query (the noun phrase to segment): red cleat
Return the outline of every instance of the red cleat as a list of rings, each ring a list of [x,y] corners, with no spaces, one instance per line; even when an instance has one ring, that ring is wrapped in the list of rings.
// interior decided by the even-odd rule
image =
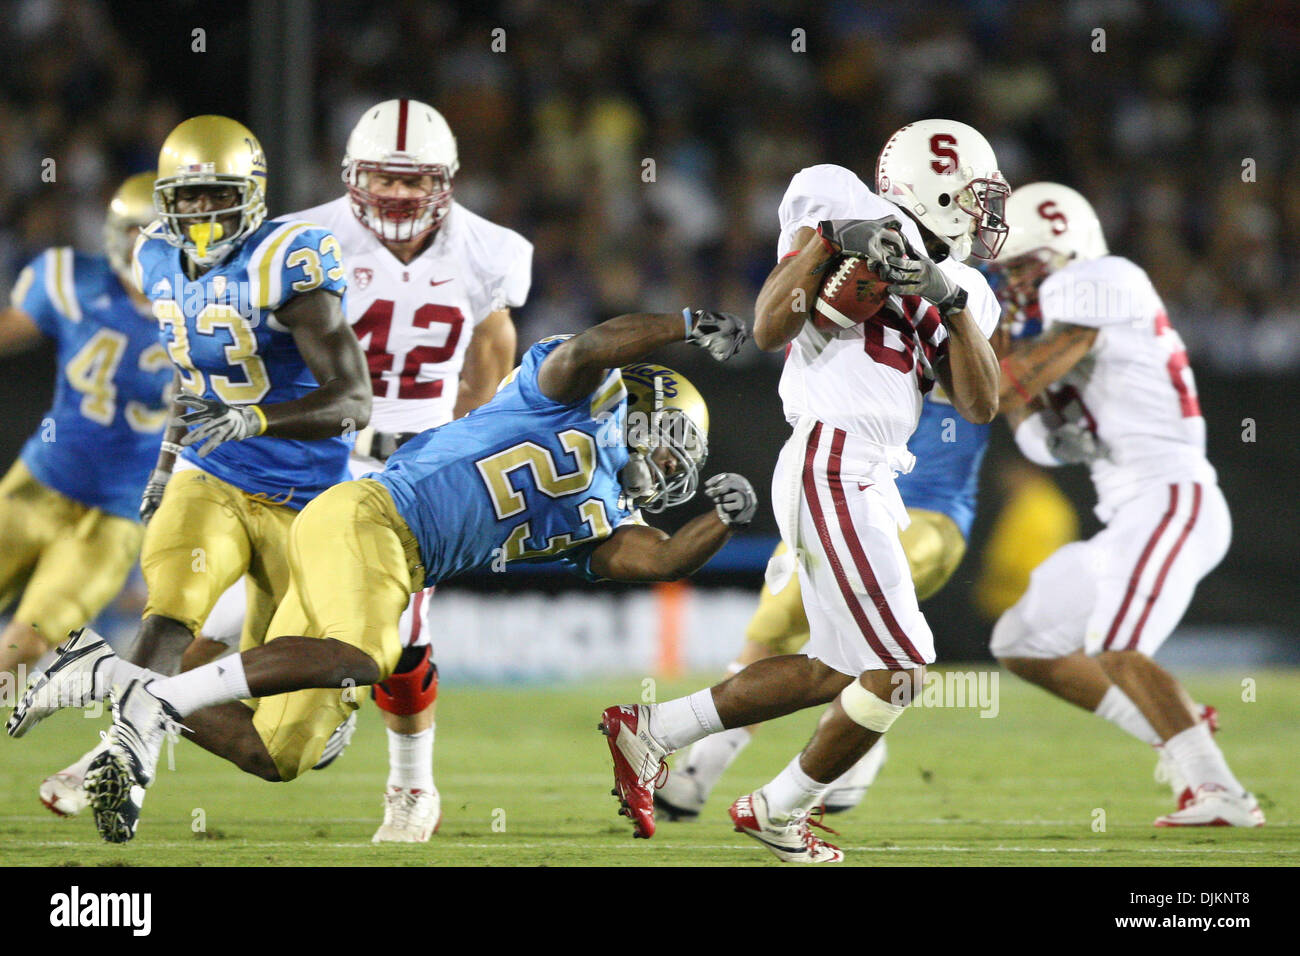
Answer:
[[[669,772],[664,759],[669,753],[648,731],[649,708],[644,705],[608,707],[603,713],[599,729],[606,735],[614,766],[615,786],[612,794],[620,800],[620,814],[631,818],[634,828],[634,838],[651,838],[655,831],[654,803],[651,786],[660,787]]]

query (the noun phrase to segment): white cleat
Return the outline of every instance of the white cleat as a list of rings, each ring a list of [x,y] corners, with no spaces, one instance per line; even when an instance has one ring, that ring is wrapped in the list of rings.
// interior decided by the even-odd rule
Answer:
[[[824,795],[823,804],[826,813],[833,814],[848,811],[860,804],[877,777],[887,757],[886,742],[883,735],[876,743],[856,764],[834,781]]]
[[[39,790],[39,796],[42,804],[57,816],[64,817],[76,816],[89,805],[89,798],[85,791],[84,778],[86,770],[95,757],[107,749],[107,734],[103,733],[100,743],[76,762],[42,781]]]
[[[312,769],[317,770],[324,770],[341,755],[350,743],[355,734],[357,726],[357,712],[353,711],[341,724],[336,727],[327,741],[320,757]]]
[[[96,673],[105,660],[116,656],[101,636],[88,627],[71,632],[69,637],[58,649],[54,659],[46,670],[32,676],[6,724],[6,732],[13,738],[22,737],[39,722],[59,709],[84,707],[95,701],[94,690]]]
[[[760,790],[735,800],[729,811],[736,831],[750,836],[762,844],[783,862],[804,863],[835,863],[844,860],[844,854],[839,848],[820,839],[812,834],[810,828],[815,822],[808,812],[797,812],[785,823],[772,822],[768,817],[766,798]]]
[[[693,821],[697,819],[707,800],[708,791],[689,769],[675,769],[664,781],[662,786],[651,793],[656,815],[671,822]]]
[[[1254,795],[1249,793],[1233,794],[1218,784],[1204,784],[1198,788],[1186,807],[1157,818],[1153,824],[1158,827],[1195,827],[1216,826],[1259,827],[1264,825],[1265,819]]]
[[[440,825],[441,819],[440,795],[435,787],[428,791],[389,786],[384,795],[384,821],[372,838],[372,843],[399,842],[415,843],[427,842]]]
[[[161,750],[168,733],[179,729],[179,718],[169,706],[148,691],[143,680],[135,679],[123,686],[115,686],[112,691],[113,725],[106,736],[106,750],[92,760],[85,773],[85,787],[98,831],[104,840],[117,843],[130,841],[135,834],[146,789],[154,780]]]

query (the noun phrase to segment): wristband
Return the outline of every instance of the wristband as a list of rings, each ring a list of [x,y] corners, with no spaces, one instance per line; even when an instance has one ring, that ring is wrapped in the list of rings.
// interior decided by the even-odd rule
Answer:
[[[267,421],[264,413],[257,404],[245,406],[252,411],[256,416],[260,424],[258,429],[254,434],[255,436],[264,434],[267,429]]]
[[[1010,370],[1008,365],[1010,358],[1001,359],[1000,366],[1003,375],[1010,383],[1015,391],[1024,401],[1028,402],[1032,401],[1032,397]]]
[[[174,456],[180,456],[183,451],[183,446],[176,442],[164,441],[160,445],[161,451],[172,454]]]
[[[689,340],[693,326],[693,316],[689,307],[682,310],[682,315],[685,322],[685,334],[684,339]]]

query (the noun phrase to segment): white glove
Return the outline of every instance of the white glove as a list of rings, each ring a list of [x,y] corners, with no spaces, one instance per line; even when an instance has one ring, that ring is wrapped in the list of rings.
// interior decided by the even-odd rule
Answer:
[[[750,335],[742,319],[729,313],[698,310],[693,313],[688,309],[684,309],[683,314],[688,330],[686,341],[704,349],[718,361],[725,361],[735,355]]]
[[[230,406],[218,400],[189,394],[180,394],[175,401],[194,410],[180,416],[180,421],[188,425],[198,425],[183,436],[180,443],[186,447],[205,442],[198,452],[199,457],[205,457],[219,445],[227,441],[241,440],[262,434],[265,429],[265,420],[255,406]]]
[[[745,527],[753,520],[757,506],[757,497],[750,483],[743,476],[732,473],[722,473],[712,477],[704,485],[704,492],[715,504],[719,519],[730,528]]]
[[[1108,449],[1095,433],[1079,422],[1066,422],[1049,430],[1046,437],[1046,443],[1049,453],[1058,461],[1065,464],[1089,464],[1107,455]]]

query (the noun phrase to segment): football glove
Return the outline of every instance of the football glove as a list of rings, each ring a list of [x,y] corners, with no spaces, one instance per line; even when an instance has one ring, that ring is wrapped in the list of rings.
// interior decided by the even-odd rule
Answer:
[[[755,514],[757,506],[757,497],[749,481],[741,475],[730,473],[722,473],[712,477],[704,485],[704,493],[716,504],[716,512],[720,520],[730,528],[743,528],[751,522]]]
[[[718,361],[725,361],[735,355],[750,335],[744,321],[730,313],[697,310],[693,314],[688,308],[683,311],[689,330],[685,340],[704,349]]]
[[[181,394],[175,399],[178,403],[194,409],[180,416],[180,421],[189,426],[194,426],[181,439],[181,444],[188,447],[203,442],[198,451],[199,457],[205,457],[218,446],[226,441],[241,440],[262,434],[265,430],[265,419],[256,406],[229,406],[219,400],[188,394]]]
[[[879,275],[889,283],[888,292],[898,295],[916,295],[934,304],[944,318],[965,309],[968,294],[935,263],[927,257],[919,256],[909,247],[905,254],[886,257]]]
[[[155,468],[151,473],[143,492],[139,512],[140,518],[143,523],[147,524],[160,504],[168,481],[171,475],[171,471]]]
[[[1054,458],[1064,464],[1089,464],[1107,455],[1108,449],[1095,433],[1079,422],[1066,422],[1049,430],[1046,437],[1047,449]]]
[[[823,221],[819,223],[818,232],[836,252],[864,257],[875,271],[879,271],[879,264],[884,263],[889,255],[900,256],[905,253],[906,245],[901,233],[901,224],[896,218],[876,220],[839,220]]]

